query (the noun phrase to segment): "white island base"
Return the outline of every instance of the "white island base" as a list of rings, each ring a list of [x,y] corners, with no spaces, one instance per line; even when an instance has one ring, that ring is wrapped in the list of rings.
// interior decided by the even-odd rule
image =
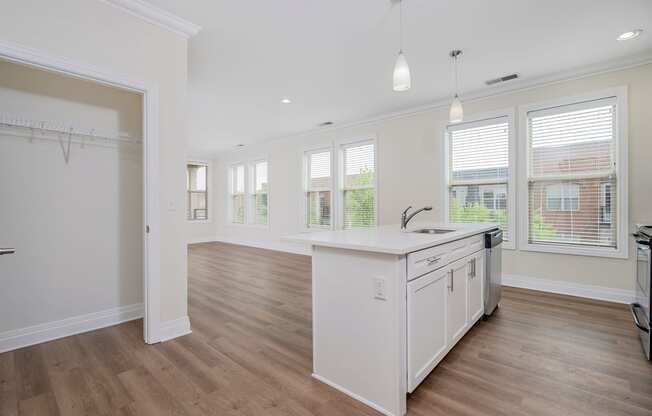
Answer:
[[[484,256],[484,232],[496,228],[494,224],[480,226],[438,225],[437,228],[456,229],[451,233],[432,235],[399,232],[396,227],[379,227],[371,230],[335,231],[297,235],[288,239],[310,243],[312,247],[313,341],[313,377],[339,390],[386,415],[401,416],[406,413],[406,398],[483,314]]]

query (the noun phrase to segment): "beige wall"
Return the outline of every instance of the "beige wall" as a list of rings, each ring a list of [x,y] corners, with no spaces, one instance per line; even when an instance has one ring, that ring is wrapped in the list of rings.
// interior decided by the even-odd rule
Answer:
[[[4,297],[0,303],[0,332],[142,303],[142,255],[142,146],[138,144],[115,146],[72,143],[67,164],[58,141],[30,139],[30,135],[21,136],[21,130],[2,128],[0,132],[0,188],[3,202],[0,206],[0,246],[16,247],[17,254],[1,258],[0,269]],[[117,131],[137,139],[142,137],[142,97],[137,94],[36,69],[0,61],[0,111],[5,115],[75,127],[87,131]]]
[[[330,140],[363,138],[372,135],[378,139],[379,223],[384,224],[397,224],[402,210],[407,206],[433,205],[433,212],[423,215],[422,220],[442,220],[444,178],[441,167],[444,132],[447,114],[447,108],[439,108],[399,118],[389,119],[351,127],[329,130],[286,139],[220,155],[215,178],[217,206],[221,211],[217,227],[220,238],[241,242],[293,249],[302,249],[282,242],[281,236],[301,231],[301,155],[305,147]],[[641,221],[652,220],[652,195],[649,183],[652,173],[649,157],[652,150],[652,64],[519,91],[466,103],[465,110],[467,116],[568,96],[624,85],[629,86],[629,211],[630,225]],[[630,249],[629,260],[526,252],[517,250],[504,252],[504,273],[622,289],[632,289],[635,263]],[[226,219],[226,184],[227,166],[234,161],[265,156],[269,157],[270,193],[270,225],[268,229],[228,225]]]
[[[161,318],[164,321],[187,316],[187,258],[183,226],[184,215],[186,128],[187,50],[187,40],[161,28],[139,19],[100,1],[78,0],[47,1],[35,0],[4,0],[0,17],[0,40],[12,42],[41,50],[55,56],[64,57],[89,64],[136,79],[149,81],[158,84],[160,97],[160,119],[161,259]]]

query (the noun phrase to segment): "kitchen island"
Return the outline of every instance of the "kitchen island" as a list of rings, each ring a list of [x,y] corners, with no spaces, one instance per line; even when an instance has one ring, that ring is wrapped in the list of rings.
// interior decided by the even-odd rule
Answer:
[[[286,240],[309,244],[312,248],[313,351],[313,377],[333,387],[387,415],[400,416],[406,414],[406,398],[483,314],[484,258],[484,232],[497,228],[497,224],[418,224],[403,232],[399,226],[381,226],[369,229],[313,232],[289,236]]]

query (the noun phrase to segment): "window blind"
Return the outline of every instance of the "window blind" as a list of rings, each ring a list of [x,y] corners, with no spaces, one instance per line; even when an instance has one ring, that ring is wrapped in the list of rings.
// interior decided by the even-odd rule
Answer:
[[[268,223],[268,165],[266,161],[262,161],[254,164],[253,167],[254,189],[253,197],[254,223],[264,225]]]
[[[616,136],[615,97],[528,112],[528,238],[530,243],[610,247],[617,248],[615,210],[617,174],[615,160]]]
[[[449,221],[456,223],[472,223],[495,222],[499,223],[503,231],[504,240],[509,241],[511,237],[508,211],[509,147],[509,125],[507,116],[480,121],[460,124],[448,127],[449,153]]]
[[[306,180],[306,226],[309,228],[331,228],[331,220],[332,188],[331,161],[331,150],[322,150],[306,153],[306,171],[307,175]]]
[[[375,146],[372,142],[362,144],[343,146],[343,176],[342,180],[343,186],[343,225],[345,229],[370,227],[376,224],[375,166]]]
[[[207,208],[208,203],[207,194],[207,166],[198,164],[187,164],[187,220],[204,220],[208,218],[208,212]]]
[[[232,181],[231,186],[231,212],[232,216],[231,221],[238,224],[243,224],[245,220],[245,211],[246,207],[245,194],[245,166],[242,164],[231,167],[231,177]]]

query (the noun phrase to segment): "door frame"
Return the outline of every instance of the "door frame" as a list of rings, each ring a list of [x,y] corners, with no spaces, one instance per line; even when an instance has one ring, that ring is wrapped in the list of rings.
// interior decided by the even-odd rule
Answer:
[[[143,225],[143,302],[144,306],[143,317],[143,332],[145,343],[152,344],[160,341],[161,328],[160,307],[161,298],[160,289],[160,225],[159,154],[159,96],[158,85],[149,81],[137,80],[109,70],[66,58],[55,56],[45,52],[21,45],[0,40],[0,59],[19,64],[37,68],[137,93],[142,96],[143,122]]]

